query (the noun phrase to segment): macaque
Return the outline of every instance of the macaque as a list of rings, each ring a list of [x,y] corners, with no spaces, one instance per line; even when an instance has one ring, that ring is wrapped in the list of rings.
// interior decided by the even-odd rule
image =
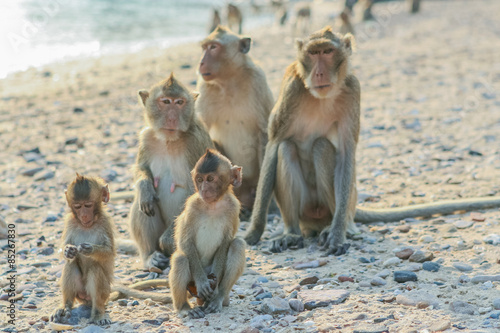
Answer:
[[[216,29],[218,25],[222,24],[221,23],[221,19],[219,11],[217,9],[213,9],[213,15],[212,22],[210,27],[209,32],[210,33]]]
[[[415,14],[413,13],[418,13],[420,10],[420,0],[410,0],[410,13]]]
[[[351,23],[350,18],[350,13],[347,8],[340,14],[341,25],[340,28],[340,33],[344,35],[348,33],[351,33],[354,37],[354,29]]]
[[[374,17],[372,13],[373,0],[365,0],[364,3],[363,17],[363,21],[374,20]]]
[[[177,220],[175,229],[176,251],[172,256],[169,280],[174,309],[182,315],[187,315],[192,318],[200,318],[209,313],[221,312],[223,306],[229,305],[229,294],[232,287],[243,272],[245,265],[245,242],[239,238],[234,238],[239,226],[239,218],[240,204],[233,192],[233,187],[241,186],[242,178],[242,168],[234,165],[224,156],[214,150],[208,150],[200,159],[192,171],[192,177],[197,191],[188,199],[184,210]],[[198,297],[200,307],[192,308],[188,301],[186,289]]]
[[[311,26],[311,8],[309,4],[300,4],[300,5],[296,7],[296,15],[295,20],[293,26],[293,33],[296,34],[298,33],[305,34],[308,32]]]
[[[130,215],[131,230],[138,247],[145,268],[152,272],[151,279],[168,266],[168,259],[173,252],[175,247],[173,236],[175,218],[181,213],[186,199],[194,191],[189,172],[206,149],[214,146],[203,124],[199,121],[194,112],[194,96],[171,74],[169,78],[156,84],[149,90],[139,90],[139,103],[143,106],[146,125],[139,135],[139,148],[135,168],[136,192],[135,199],[132,205]]]
[[[250,210],[253,205],[261,165],[267,140],[267,127],[268,117],[273,105],[273,98],[264,73],[260,67],[256,65],[248,54],[252,40],[247,37],[240,37],[224,27],[220,26],[202,42],[203,53],[198,70],[198,79],[197,88],[200,93],[195,105],[196,111],[206,125],[210,135],[217,149],[234,163],[242,166],[245,171],[242,186],[234,191],[244,209]]]
[[[227,5],[227,24],[230,29],[234,31],[235,31],[236,26],[238,29],[238,34],[242,34],[243,15],[242,14],[239,8],[235,5],[231,3]]]
[[[271,241],[271,251],[279,252],[291,246],[303,246],[302,235],[311,237],[319,234],[319,241],[328,254],[342,255],[350,247],[346,240],[346,232],[357,233],[354,221],[365,223],[381,221],[398,221],[405,218],[449,213],[459,210],[474,210],[500,206],[500,197],[481,199],[474,199],[378,210],[356,209],[357,195],[355,169],[355,155],[360,129],[360,85],[350,68],[350,56],[354,48],[354,37],[350,34],[342,35],[334,33],[329,26],[308,36],[306,40],[297,40],[297,60],[287,68],[282,84],[280,95],[270,117],[269,137],[258,185],[256,199],[250,226],[245,238],[248,244],[253,245],[259,241],[267,222],[267,211],[273,192],[279,206],[285,227],[284,234]]]
[[[63,269],[61,279],[62,296],[63,296],[62,306],[52,314],[51,321],[60,322],[70,318],[75,299],[80,302],[91,305],[91,314],[90,321],[99,325],[107,325],[111,323],[110,319],[105,314],[105,306],[110,295],[113,276],[115,252],[114,235],[114,224],[111,218],[104,209],[102,203],[108,203],[110,194],[107,185],[100,178],[87,177],[77,174],[76,178],[68,187],[66,191],[66,199],[71,211],[65,218],[65,222],[62,238],[66,262]]]

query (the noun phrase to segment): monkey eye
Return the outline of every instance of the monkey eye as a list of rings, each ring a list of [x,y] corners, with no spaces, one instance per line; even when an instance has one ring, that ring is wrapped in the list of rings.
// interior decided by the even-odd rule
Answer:
[[[87,208],[91,208],[92,207],[92,203],[86,203],[84,206]]]
[[[212,50],[217,48],[217,45],[215,44],[210,44],[209,49]]]
[[[331,48],[324,50],[323,53],[326,54],[330,54],[334,52],[334,49],[332,48]]]
[[[207,181],[212,182],[214,179],[214,177],[210,175],[210,176],[207,177]]]
[[[168,98],[162,98],[161,101],[165,104],[170,104],[171,102],[172,101]]]
[[[184,104],[184,100],[183,99],[179,99],[174,102],[178,105],[183,105]]]
[[[197,180],[197,182],[201,183],[202,181],[203,183],[203,178],[202,177],[198,177]]]
[[[312,51],[307,52],[311,55],[318,55],[319,53],[319,51],[315,50],[313,51]]]
[[[80,209],[82,206],[79,204],[75,204],[74,207],[76,209]]]

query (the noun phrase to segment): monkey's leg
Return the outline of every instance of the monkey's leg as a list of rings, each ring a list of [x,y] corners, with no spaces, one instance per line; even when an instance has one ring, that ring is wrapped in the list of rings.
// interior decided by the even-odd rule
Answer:
[[[165,230],[165,226],[158,208],[155,204],[155,216],[148,216],[141,211],[140,211],[138,202],[136,199],[132,205],[130,214],[132,234],[138,246],[141,257],[145,268],[149,270],[153,267],[156,267],[163,270],[168,266],[168,259],[159,250],[159,239]]]
[[[86,289],[87,292],[90,296],[92,304],[90,322],[97,324],[102,326],[111,324],[111,320],[106,316],[105,311],[105,306],[109,297],[111,290],[110,283],[105,274],[103,270],[97,265],[88,268],[90,269],[87,274]]]
[[[74,299],[78,296],[78,291],[83,290],[82,279],[82,275],[80,270],[75,262],[67,262],[63,268],[61,280],[62,296],[62,306],[54,311],[54,312],[51,316],[51,321],[61,323],[70,318],[71,314],[71,310],[74,303]]]
[[[232,242],[228,250],[226,264],[222,278],[218,286],[218,292],[215,297],[204,305],[204,313],[214,313],[222,311],[222,306],[229,306],[229,293],[236,282],[243,272],[245,267],[245,248],[246,242],[239,238],[235,238]]]
[[[192,279],[192,275],[190,270],[188,257],[183,253],[176,251],[171,258],[171,269],[169,275],[169,281],[172,298],[172,302],[176,311],[182,316],[188,315],[191,318],[200,318],[204,317],[204,311],[199,307],[193,309],[189,303],[187,297],[187,285]]]
[[[296,145],[292,141],[285,140],[278,146],[278,155],[277,172],[275,190],[276,200],[280,209],[285,227],[284,234],[273,239],[270,250],[273,252],[280,252],[287,249],[290,246],[303,246],[303,239],[301,235],[299,216],[303,205],[302,195],[306,195],[308,189],[303,176]]]

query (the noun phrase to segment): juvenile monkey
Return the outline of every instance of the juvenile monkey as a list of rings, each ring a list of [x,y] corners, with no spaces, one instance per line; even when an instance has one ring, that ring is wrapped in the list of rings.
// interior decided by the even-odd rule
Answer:
[[[71,212],[65,216],[64,229],[62,237],[66,262],[63,269],[61,279],[62,296],[63,296],[62,306],[51,315],[51,321],[59,322],[66,320],[71,316],[71,312],[75,299],[80,302],[90,304],[92,308],[90,321],[100,325],[107,325],[111,323],[110,319],[105,316],[105,306],[110,294],[113,275],[115,251],[114,238],[114,225],[112,219],[104,210],[102,203],[107,203],[109,199],[109,193],[108,186],[100,178],[86,177],[77,174],[76,178],[68,187],[66,191],[66,199]]]
[[[248,54],[252,40],[247,37],[241,37],[233,33],[226,28],[220,26],[202,42],[203,54],[199,64],[197,89],[201,93],[196,101],[196,111],[206,125],[210,135],[217,149],[226,156],[234,163],[242,166],[245,172],[242,186],[234,192],[245,209],[252,208],[261,165],[267,140],[267,127],[268,117],[273,105],[273,98],[264,73],[260,67],[256,65]]]
[[[231,30],[235,31],[236,26],[238,29],[238,34],[242,34],[243,15],[242,14],[239,8],[235,5],[231,3],[227,5],[227,24]]]
[[[177,220],[175,229],[176,251],[172,256],[169,280],[173,303],[175,310],[192,318],[200,318],[209,313],[220,312],[223,305],[227,306],[229,302],[229,294],[232,287],[243,272],[245,265],[245,242],[239,238],[234,238],[239,226],[240,203],[233,193],[233,187],[241,186],[242,178],[241,167],[232,165],[227,158],[214,150],[208,150],[198,162],[192,172],[192,177],[197,191],[188,199],[184,210]],[[186,290],[193,281],[199,298],[204,304],[193,309],[188,301]]]
[[[252,215],[250,228],[245,238],[248,244],[256,244],[264,231],[269,203],[274,192],[285,226],[284,234],[272,240],[271,251],[278,252],[292,245],[302,245],[302,235],[313,236],[320,232],[320,242],[328,252],[338,255],[344,254],[350,245],[346,241],[346,230],[355,233],[356,229],[353,220],[365,223],[381,221],[396,221],[409,217],[425,216],[450,213],[454,211],[500,207],[500,197],[446,202],[382,210],[355,209],[357,197],[355,170],[355,154],[360,128],[360,84],[351,72],[349,59],[354,45],[354,40],[351,34],[342,35],[333,33],[329,26],[308,36],[306,40],[297,41],[297,60],[287,68],[282,84],[280,95],[270,117],[269,137],[259,181],[254,209]]]
[[[204,126],[194,114],[194,96],[171,74],[169,78],[153,86],[149,91],[143,90],[139,91],[139,101],[144,108],[146,126],[139,135],[139,148],[135,168],[136,192],[135,199],[131,207],[130,220],[133,237],[137,243],[145,268],[153,272],[166,268],[168,264],[168,257],[173,253],[175,245],[173,240],[174,220],[181,212],[187,197],[193,193],[193,188],[189,172],[206,149],[214,146]]]
[[[296,8],[296,15],[295,20],[293,26],[293,34],[300,33],[304,34],[310,31],[311,23],[311,8],[309,4],[299,4]]]

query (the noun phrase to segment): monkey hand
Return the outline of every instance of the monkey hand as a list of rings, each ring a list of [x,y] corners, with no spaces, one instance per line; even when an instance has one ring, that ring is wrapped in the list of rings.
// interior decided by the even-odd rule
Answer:
[[[75,245],[67,244],[65,247],[64,252],[64,256],[65,258],[70,260],[75,258],[78,253],[78,249]]]
[[[149,180],[145,179],[138,182],[138,197],[140,208],[140,210],[148,216],[155,216],[155,203],[158,199],[153,183]]]
[[[84,255],[88,255],[92,254],[93,250],[94,250],[92,245],[88,243],[81,243],[78,247],[78,252]]]
[[[206,301],[211,300],[214,295],[215,289],[212,289],[210,281],[205,276],[205,279],[200,281],[196,282],[196,286],[198,295],[198,297],[204,301]]]
[[[336,256],[342,255],[346,253],[350,246],[350,244],[345,242],[345,236],[343,240],[339,239],[338,235],[333,231],[329,229],[324,229],[321,233],[319,239],[319,243],[322,247],[322,251],[323,250],[327,251],[327,255],[333,254]]]

